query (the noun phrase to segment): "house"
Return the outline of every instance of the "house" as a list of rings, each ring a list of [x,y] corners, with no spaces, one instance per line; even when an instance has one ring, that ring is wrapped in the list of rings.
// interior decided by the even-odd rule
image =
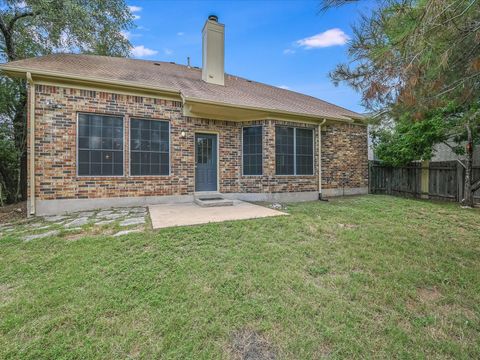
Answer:
[[[302,201],[337,195],[366,193],[368,180],[367,128],[359,114],[312,97],[224,73],[224,25],[219,23],[216,16],[210,16],[203,27],[203,67],[199,68],[163,62],[86,55],[58,54],[10,62],[0,67],[7,75],[27,78],[29,86],[28,146],[29,178],[28,213],[39,215],[61,213],[75,210],[179,201],[192,201],[196,193],[215,192],[225,197],[255,201]]]

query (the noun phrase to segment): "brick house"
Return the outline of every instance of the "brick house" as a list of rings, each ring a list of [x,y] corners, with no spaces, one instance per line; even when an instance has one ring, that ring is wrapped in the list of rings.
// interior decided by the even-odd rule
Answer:
[[[315,200],[322,196],[366,193],[368,183],[367,128],[359,114],[312,97],[224,73],[224,26],[210,16],[203,29],[203,68],[198,68],[170,63],[85,55],[59,54],[17,61],[2,65],[0,69],[10,76],[20,76],[29,80],[28,135],[29,191],[28,205],[30,214],[52,214],[84,209],[177,201],[191,201],[196,193],[217,192],[225,197],[248,200],[285,201]]]

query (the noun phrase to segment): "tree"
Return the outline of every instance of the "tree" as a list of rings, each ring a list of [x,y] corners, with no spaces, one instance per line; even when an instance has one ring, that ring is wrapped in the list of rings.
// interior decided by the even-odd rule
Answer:
[[[133,26],[133,17],[124,0],[0,0],[0,62],[12,61],[59,52],[69,52],[92,53],[111,56],[129,56],[131,45],[121,33]],[[11,79],[0,75],[0,124],[2,128],[0,143],[5,144],[13,140],[18,165],[13,173],[10,166],[11,158],[0,152],[0,178],[8,188],[9,201],[17,200],[19,192],[22,199],[26,199],[27,160],[26,155],[26,104],[27,100],[25,79]],[[16,188],[11,188],[12,184],[18,184]],[[7,172],[1,171],[7,168],[11,169]]]
[[[379,156],[392,164],[399,165],[407,162],[431,157],[433,147],[437,141],[454,142],[454,149],[465,154],[464,166],[466,172],[463,204],[473,206],[473,193],[480,188],[480,180],[472,180],[472,154],[480,139],[480,40],[480,0],[383,0],[367,15],[363,15],[360,21],[353,29],[353,36],[348,49],[351,62],[337,65],[330,75],[334,83],[345,82],[361,93],[363,104],[376,114],[379,122],[394,118],[395,126],[388,131],[383,130],[377,138]],[[323,11],[350,2],[346,0],[329,0],[322,3]],[[418,134],[420,128],[423,132]]]

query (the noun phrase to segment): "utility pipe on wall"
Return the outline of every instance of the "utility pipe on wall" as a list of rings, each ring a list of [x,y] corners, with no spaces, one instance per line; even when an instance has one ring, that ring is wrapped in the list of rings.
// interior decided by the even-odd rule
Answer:
[[[321,198],[322,188],[322,175],[321,156],[321,127],[326,123],[326,119],[324,119],[318,126],[318,185],[319,199]]]
[[[30,183],[30,215],[35,215],[35,86],[30,71],[26,75],[29,86],[29,112],[28,110],[30,133],[30,145],[29,143],[30,151],[29,165]]]

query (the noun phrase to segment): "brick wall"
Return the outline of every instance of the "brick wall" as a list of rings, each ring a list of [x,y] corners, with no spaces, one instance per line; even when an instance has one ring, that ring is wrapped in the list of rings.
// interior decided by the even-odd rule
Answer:
[[[195,132],[214,132],[218,133],[219,159],[219,191],[224,193],[235,192],[291,192],[318,191],[318,176],[275,176],[275,125],[288,125],[314,128],[314,174],[318,174],[318,129],[316,125],[294,123],[272,120],[243,123],[186,117],[182,115],[182,102],[54,86],[37,85],[35,103],[36,130],[35,145],[36,196],[41,200],[87,198],[173,195],[193,194],[195,181],[194,174],[195,165],[194,150]],[[124,177],[80,177],[76,175],[76,125],[78,112],[118,115],[124,117]],[[129,176],[129,119],[133,117],[170,120],[171,138],[170,156],[171,172],[169,176]],[[362,171],[367,168],[367,160],[363,158],[363,147],[366,155],[366,128],[358,126],[329,125],[322,141],[323,179],[325,186],[337,186],[342,175],[337,171],[354,168],[349,186],[366,186],[366,175]],[[251,124],[263,125],[264,176],[242,176],[241,138],[242,127]],[[186,134],[185,138],[180,137],[182,132]],[[337,152],[339,143],[343,147]]]
[[[362,188],[368,186],[368,157],[367,130],[366,126],[338,123],[327,125],[322,133],[322,189]]]

